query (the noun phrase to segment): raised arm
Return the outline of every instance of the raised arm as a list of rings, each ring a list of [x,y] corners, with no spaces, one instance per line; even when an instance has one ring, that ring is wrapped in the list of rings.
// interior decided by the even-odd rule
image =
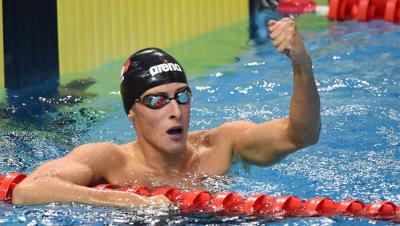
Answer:
[[[60,203],[68,203],[72,202],[95,205],[120,206],[132,207],[135,206],[169,203],[164,196],[157,196],[150,198],[145,198],[138,195],[126,192],[107,190],[103,190],[87,187],[102,178],[110,168],[123,164],[123,159],[115,155],[115,148],[113,144],[103,143],[98,144],[89,144],[80,146],[74,149],[71,153],[64,157],[44,164],[39,167],[30,175],[19,184],[16,187],[13,192],[13,196],[12,200],[13,204],[21,204],[26,205],[51,203],[55,202]]]
[[[313,75],[312,68],[312,62],[305,48],[301,37],[296,28],[295,23],[292,19],[285,18],[279,21],[269,21],[268,26],[273,44],[279,52],[286,54],[292,63],[294,91],[291,99],[289,116],[286,118],[278,119],[258,124],[243,121],[227,123],[217,129],[216,134],[224,134],[224,137],[228,137],[232,145],[231,150],[251,162],[264,165],[275,161],[299,149],[315,143],[318,141],[320,129],[320,106],[319,97]]]
[[[319,137],[320,127],[320,101],[312,70],[312,61],[305,48],[302,38],[296,28],[295,23],[292,19],[285,18],[280,21],[269,21],[269,29],[271,33],[271,37],[273,44],[279,52],[286,54],[291,61],[293,70],[294,89],[290,104],[289,121],[289,129],[294,143],[299,147],[304,147],[317,142]]]

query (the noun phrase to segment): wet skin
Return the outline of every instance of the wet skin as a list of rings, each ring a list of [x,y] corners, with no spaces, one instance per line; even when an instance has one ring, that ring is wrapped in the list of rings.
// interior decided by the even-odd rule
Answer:
[[[160,109],[151,109],[140,103],[135,103],[129,111],[128,117],[135,127],[137,140],[121,145],[110,143],[95,143],[82,145],[74,149],[65,157],[47,162],[39,167],[14,189],[13,204],[35,204],[55,202],[74,202],[97,205],[123,206],[154,205],[162,205],[169,202],[164,196],[145,198],[128,192],[98,190],[90,187],[99,183],[123,184],[162,185],[181,187],[196,187],[204,177],[224,174],[231,166],[233,156],[238,155],[252,163],[260,165],[268,165],[299,149],[313,144],[318,141],[320,129],[320,113],[319,98],[312,70],[312,63],[293,20],[286,18],[279,21],[270,21],[268,26],[273,44],[278,51],[287,55],[292,64],[294,91],[291,99],[289,115],[287,117],[257,124],[245,121],[227,122],[215,128],[201,131],[188,132],[191,104],[178,104],[175,99]],[[178,92],[186,88],[188,84],[180,83],[172,83],[151,88],[141,95],[162,94],[171,98]]]

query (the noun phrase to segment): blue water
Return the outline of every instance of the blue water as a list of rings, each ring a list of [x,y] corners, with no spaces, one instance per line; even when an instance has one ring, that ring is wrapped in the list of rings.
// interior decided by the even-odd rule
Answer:
[[[400,26],[378,21],[369,23],[346,22],[332,25],[327,30],[303,34],[306,44],[314,63],[314,71],[321,99],[322,130],[319,143],[294,153],[278,163],[268,167],[259,167],[247,164],[238,159],[226,176],[212,177],[205,181],[206,188],[214,192],[224,190],[234,191],[244,195],[262,193],[275,196],[293,194],[304,199],[317,196],[327,196],[337,201],[353,198],[369,203],[381,200],[390,200],[400,206]],[[8,102],[2,104],[0,114],[0,172],[16,171],[28,173],[47,160],[62,156],[75,146],[88,142],[109,141],[122,144],[136,138],[133,130],[124,113],[116,84],[110,89],[91,90],[86,93],[95,93],[84,98],[72,95],[54,97],[36,96],[30,97],[27,93],[8,94]],[[269,42],[263,44],[250,44],[246,53],[238,57],[238,63],[225,66],[190,80],[194,96],[191,120],[191,130],[208,129],[232,120],[246,120],[258,122],[287,116],[292,86],[291,67],[286,57],[277,53]],[[72,204],[55,204],[32,206],[14,206],[0,201],[0,224],[132,224],[227,224],[264,223],[280,225],[353,225],[388,224],[388,222],[340,217],[330,217],[275,220],[255,218],[194,215],[183,215],[174,210],[110,208]],[[108,77],[99,77],[97,81],[107,81]]]

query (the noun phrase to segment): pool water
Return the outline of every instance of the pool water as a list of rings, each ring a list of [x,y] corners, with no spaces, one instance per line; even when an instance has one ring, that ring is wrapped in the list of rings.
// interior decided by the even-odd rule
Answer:
[[[313,61],[315,75],[321,99],[322,128],[319,142],[315,145],[298,151],[278,163],[268,167],[253,166],[237,159],[226,176],[212,177],[204,182],[207,189],[213,192],[227,190],[237,192],[244,196],[256,193],[262,193],[274,196],[293,194],[305,199],[317,196],[327,196],[338,201],[346,199],[360,199],[367,203],[382,200],[389,200],[400,204],[400,26],[378,21],[368,23],[347,22],[335,24],[323,31],[304,33],[304,39]],[[14,171],[28,173],[47,160],[63,156],[72,148],[82,143],[105,141],[120,143],[129,142],[136,136],[124,113],[116,85],[110,89],[86,92],[81,95],[49,96],[33,96],[29,93],[8,93],[7,102],[0,107],[0,172]],[[228,121],[243,120],[259,122],[287,116],[292,89],[292,71],[288,59],[275,51],[269,41],[265,43],[250,44],[246,53],[238,57],[235,64],[225,66],[190,80],[193,96],[190,130],[209,129]],[[76,204],[55,204],[31,206],[14,206],[0,201],[0,224],[63,224],[199,224],[253,224],[264,223],[282,225],[354,225],[387,224],[388,222],[341,217],[333,217],[278,219],[192,214],[181,214],[174,209],[164,210],[148,208],[131,209],[91,206]]]

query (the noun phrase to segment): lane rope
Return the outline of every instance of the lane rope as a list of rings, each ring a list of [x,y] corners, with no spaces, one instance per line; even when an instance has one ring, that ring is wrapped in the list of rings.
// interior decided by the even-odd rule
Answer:
[[[184,213],[198,212],[234,215],[279,216],[280,218],[295,217],[345,216],[365,218],[379,220],[391,221],[395,223],[400,223],[400,207],[390,201],[380,201],[368,204],[356,199],[340,201],[337,202],[327,197],[316,197],[304,200],[294,195],[275,197],[263,194],[254,194],[244,197],[239,194],[227,191],[219,192],[213,194],[205,190],[184,191],[173,187],[160,187],[150,188],[140,185],[120,186],[109,184],[99,184],[94,188],[104,190],[115,190],[129,192],[147,197],[158,195],[164,195],[176,206]],[[23,180],[28,175],[14,172],[7,175],[0,174],[0,201],[12,202],[12,193],[15,186]]]
[[[400,24],[400,0],[329,0],[329,11],[327,17],[330,20],[336,21],[353,20],[357,20],[363,22],[374,20],[383,20],[394,23]]]

